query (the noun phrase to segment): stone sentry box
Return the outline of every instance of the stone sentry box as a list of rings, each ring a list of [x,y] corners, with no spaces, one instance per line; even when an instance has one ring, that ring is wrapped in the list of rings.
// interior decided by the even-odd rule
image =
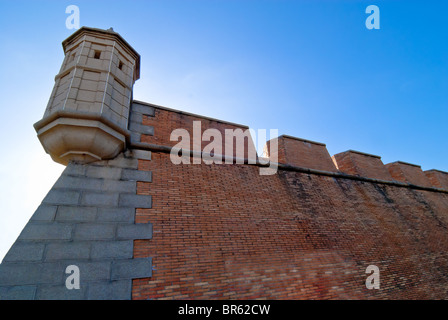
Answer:
[[[62,42],[65,56],[60,72],[56,75],[54,87],[42,120],[34,124],[39,139],[45,150],[56,162],[67,165],[69,161],[75,161],[83,163],[114,158],[125,149],[126,143],[130,135],[128,128],[129,110],[132,98],[132,91],[135,81],[139,79],[140,55],[117,33],[111,29],[105,30],[83,27]]]

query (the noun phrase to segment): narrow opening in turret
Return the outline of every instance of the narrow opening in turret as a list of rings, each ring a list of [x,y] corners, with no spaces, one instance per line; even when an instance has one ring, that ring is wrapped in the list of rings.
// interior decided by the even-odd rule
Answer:
[[[94,59],[100,59],[101,51],[97,50],[95,50],[94,55]]]
[[[123,67],[123,62],[121,61],[119,61],[119,63],[118,67],[121,71]]]

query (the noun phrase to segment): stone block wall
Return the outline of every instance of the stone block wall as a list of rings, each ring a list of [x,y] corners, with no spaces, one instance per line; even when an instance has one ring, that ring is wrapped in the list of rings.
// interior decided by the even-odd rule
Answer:
[[[152,261],[150,255],[134,258],[134,240],[139,239],[151,239],[153,232],[152,223],[136,223],[135,216],[136,208],[151,208],[152,202],[151,195],[137,195],[137,183],[141,182],[152,183],[152,173],[148,171],[138,170],[138,159],[151,160],[151,151],[129,150],[112,160],[83,165],[74,163],[69,164],[29,221],[0,265],[0,299],[94,299],[131,299],[132,279],[150,277],[152,273]],[[80,274],[80,289],[67,290],[66,283],[68,276],[65,269],[71,265],[78,266]]]

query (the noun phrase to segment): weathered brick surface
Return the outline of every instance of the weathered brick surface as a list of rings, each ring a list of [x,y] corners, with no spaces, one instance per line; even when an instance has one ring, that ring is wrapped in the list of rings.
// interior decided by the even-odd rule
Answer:
[[[284,135],[281,136],[277,138],[276,137],[278,145],[277,151],[270,148],[271,141],[267,142],[268,155],[271,159],[277,157],[279,163],[283,163],[295,166],[308,168],[311,169],[321,170],[333,172],[338,172],[326,148],[325,144]]]
[[[423,172],[420,166],[407,163],[399,161],[391,163],[385,165],[393,179],[404,182],[408,183],[422,186],[431,187],[432,185],[428,178]]]
[[[139,194],[152,194],[154,201],[151,209],[137,209],[137,222],[152,222],[154,231],[153,239],[135,241],[134,257],[153,257],[153,278],[134,280],[133,299],[231,298],[244,299],[260,298],[279,299],[340,299],[351,298],[406,299],[447,298],[448,242],[448,194],[415,190],[407,188],[287,171],[281,171],[275,176],[260,176],[256,167],[245,165],[172,165],[168,154],[153,153],[151,162],[140,162],[140,169],[153,171],[153,181],[150,187],[144,181],[137,184]],[[365,286],[367,265],[379,266],[381,278],[381,290],[368,290]]]
[[[347,174],[359,176],[369,178],[389,181],[393,180],[388,171],[381,160],[381,157],[360,152],[351,150],[345,152],[339,153],[333,156],[332,158],[338,169],[340,171]]]
[[[171,133],[176,129],[184,129],[189,133],[191,150],[200,151],[204,150],[204,147],[210,144],[210,141],[202,140],[202,136],[205,130],[210,129],[215,129],[219,131],[222,137],[221,150],[221,154],[225,154],[231,156],[239,156],[236,147],[237,143],[235,138],[226,140],[226,129],[231,130],[235,133],[241,132],[246,134],[247,126],[240,125],[190,114],[158,107],[160,108],[155,108],[155,112],[154,116],[143,115],[143,126],[150,126],[154,128],[154,135],[141,134],[141,142],[152,144],[168,146],[174,147],[179,141],[170,141]],[[249,134],[249,137],[244,137],[244,153],[238,158],[246,158],[255,153],[255,149],[252,138]],[[201,124],[201,131],[197,135],[193,128],[194,121],[199,121]],[[198,145],[195,144],[194,139],[198,139]],[[227,135],[229,138],[232,132],[228,132]]]
[[[437,170],[429,170],[424,172],[427,177],[430,181],[433,186],[437,188],[439,188],[448,189],[448,173],[446,172],[441,171]]]
[[[448,298],[448,282],[445,276],[448,269],[448,237],[446,232],[448,225],[448,193],[418,190],[404,185],[390,184],[343,177],[328,162],[328,157],[323,146],[316,143],[314,150],[302,142],[291,139],[279,139],[279,162],[321,170],[337,172],[334,176],[280,170],[277,174],[269,176],[259,175],[259,168],[251,165],[206,164],[174,165],[167,153],[152,151],[151,161],[140,159],[138,165],[139,172],[152,172],[152,182],[137,181],[137,195],[152,195],[152,208],[137,208],[136,223],[152,222],[153,231],[152,240],[135,240],[134,258],[152,257],[153,271],[151,278],[133,280],[132,299],[432,299]],[[336,156],[337,169],[343,173],[387,181],[394,180],[379,157],[350,151]],[[155,108],[155,117],[142,117],[143,124],[154,126],[155,136],[142,136],[142,140],[153,144],[173,146],[169,139],[170,132],[177,127],[191,130],[193,116]],[[366,289],[366,268],[370,265],[377,265],[380,271],[380,290]],[[202,128],[219,127],[222,131],[233,125],[210,121]],[[292,144],[286,145],[285,140],[291,140]]]

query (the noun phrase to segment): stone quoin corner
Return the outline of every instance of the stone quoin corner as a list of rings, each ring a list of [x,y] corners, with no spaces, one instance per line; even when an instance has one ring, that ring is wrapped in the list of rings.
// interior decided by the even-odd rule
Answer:
[[[210,141],[199,139],[183,155],[192,161],[172,163],[171,152],[178,142],[170,138],[174,130],[182,129],[193,137],[196,124],[200,124],[199,137],[209,128],[225,137],[227,131],[247,131],[247,126],[172,109],[133,99],[133,85],[140,77],[140,55],[123,37],[112,29],[106,30],[82,27],[61,43],[65,56],[42,118],[33,125],[45,151],[53,160],[67,167],[34,213],[0,265],[0,299],[120,299],[444,299],[448,298],[448,231],[448,173],[437,170],[422,171],[421,166],[401,161],[384,164],[379,156],[351,150],[331,156],[323,143],[285,135],[268,139],[262,155],[253,154],[254,143],[250,134],[240,141],[243,152],[237,156],[237,146],[223,139],[219,150],[232,150],[231,162],[205,163],[196,159],[204,156]],[[372,265],[379,275],[380,285],[368,287],[366,269]],[[66,269],[73,265],[81,280],[68,289]],[[275,173],[262,175],[259,169],[275,165]],[[214,150],[213,157],[225,156]]]

